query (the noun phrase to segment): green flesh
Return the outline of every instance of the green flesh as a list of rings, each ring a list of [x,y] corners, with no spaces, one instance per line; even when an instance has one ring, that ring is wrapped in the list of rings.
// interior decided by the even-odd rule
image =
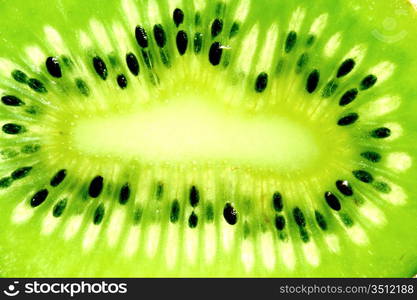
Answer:
[[[339,277],[374,276],[410,277],[417,272],[417,191],[416,187],[417,87],[415,73],[416,13],[407,1],[363,1],[315,0],[313,8],[310,0],[276,1],[199,1],[173,0],[149,1],[107,0],[105,7],[100,0],[83,1],[65,0],[53,5],[45,0],[33,2],[17,0],[1,9],[0,25],[3,42],[0,48],[0,96],[13,95],[22,101],[1,105],[0,162],[0,276],[272,276],[276,277],[325,276]],[[137,25],[147,30],[149,46],[143,50],[134,37]],[[48,56],[58,58],[62,77],[56,77],[45,67]],[[175,41],[179,30],[186,31],[188,42],[185,53],[180,55]],[[222,44],[222,55],[218,65],[209,60],[210,49],[215,42]],[[127,53],[133,53],[139,61],[139,75],[132,74],[126,63]],[[166,36],[166,44],[161,48],[154,36],[154,24],[161,24]],[[356,89],[357,97],[352,102],[339,105],[342,95]],[[172,17],[175,8],[182,8],[184,20],[177,28]],[[213,38],[212,22],[217,18],[223,22],[222,31]],[[377,128],[389,128],[392,134],[386,138],[375,138]],[[94,64],[98,57],[106,64],[106,71],[95,71]],[[340,183],[348,181],[354,195],[342,190]],[[200,32],[203,38],[200,51],[193,37]],[[355,61],[353,69],[345,75],[349,58]],[[40,81],[28,81],[18,70]],[[143,52],[152,57],[150,69]],[[317,88],[312,78],[319,73]],[[267,74],[267,83],[262,82],[262,74]],[[196,11],[200,16],[196,25]]]

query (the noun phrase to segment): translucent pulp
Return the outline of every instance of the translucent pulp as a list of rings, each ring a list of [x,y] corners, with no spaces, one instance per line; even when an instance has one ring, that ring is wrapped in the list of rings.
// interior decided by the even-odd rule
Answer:
[[[223,163],[236,167],[244,167],[279,168],[287,170],[295,170],[303,168],[317,161],[320,155],[318,142],[311,129],[287,117],[261,113],[245,112],[237,109],[221,107],[211,104],[207,101],[198,101],[197,97],[189,96],[175,99],[153,105],[145,105],[141,108],[128,114],[77,120],[72,133],[73,141],[72,145],[80,151],[100,155],[113,155],[123,158],[130,159],[134,158],[146,162],[157,162],[178,163],[191,162],[202,163],[206,162]]]

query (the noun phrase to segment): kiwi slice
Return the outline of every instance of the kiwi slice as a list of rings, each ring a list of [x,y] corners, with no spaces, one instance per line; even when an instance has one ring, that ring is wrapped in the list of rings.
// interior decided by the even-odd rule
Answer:
[[[416,14],[409,1],[331,0],[256,1],[242,0],[197,1],[185,0],[135,1],[131,0],[49,1],[16,0],[1,8],[0,85],[1,96],[0,171],[0,271],[2,276],[333,276],[341,277],[372,276],[410,277],[417,272],[417,198],[416,177],[417,105]]]

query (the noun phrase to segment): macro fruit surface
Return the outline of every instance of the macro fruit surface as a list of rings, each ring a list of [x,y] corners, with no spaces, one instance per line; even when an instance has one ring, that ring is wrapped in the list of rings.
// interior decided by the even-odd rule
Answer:
[[[178,0],[34,1],[0,1],[0,100],[0,229],[0,276],[110,276],[190,276],[209,277],[232,276],[311,277],[410,277],[417,273],[417,167],[417,106],[416,13],[409,1],[310,0],[272,1],[229,0],[217,1]]]

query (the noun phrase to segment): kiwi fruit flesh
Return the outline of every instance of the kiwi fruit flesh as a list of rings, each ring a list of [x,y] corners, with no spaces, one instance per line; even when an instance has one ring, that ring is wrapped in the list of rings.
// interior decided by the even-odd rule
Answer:
[[[417,101],[416,57],[414,46],[417,42],[415,10],[409,1],[309,0],[278,1],[222,0],[217,1],[171,0],[45,1],[16,0],[1,9],[0,84],[1,97],[0,170],[0,277],[67,276],[73,277],[182,276],[213,277],[225,276],[320,277],[410,277],[417,272],[417,198],[416,179]]]

